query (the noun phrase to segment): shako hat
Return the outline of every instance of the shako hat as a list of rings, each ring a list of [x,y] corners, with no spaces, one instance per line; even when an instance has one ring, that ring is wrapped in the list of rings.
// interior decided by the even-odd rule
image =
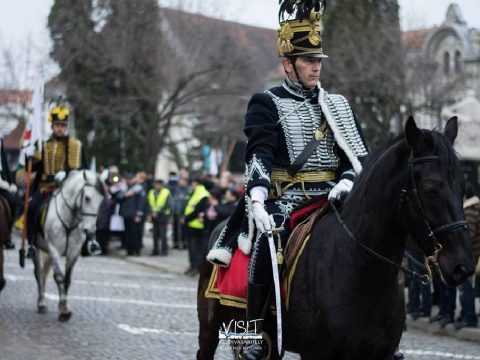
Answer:
[[[280,0],[279,19],[280,28],[278,30],[277,50],[280,57],[300,56],[320,58],[327,58],[328,56],[323,53],[321,33],[322,28],[320,20],[326,7],[326,0]]]
[[[64,105],[63,104],[59,104],[55,106],[49,111],[48,121],[53,124],[68,124],[68,119],[70,112],[68,108]]]

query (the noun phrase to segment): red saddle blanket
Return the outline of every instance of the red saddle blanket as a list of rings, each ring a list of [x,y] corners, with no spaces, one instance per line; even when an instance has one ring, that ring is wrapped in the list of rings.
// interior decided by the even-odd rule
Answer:
[[[214,266],[208,287],[205,294],[206,298],[217,298],[222,305],[246,308],[247,298],[248,276],[248,267],[250,256],[245,255],[240,249],[236,249],[234,253],[229,267],[224,267]],[[290,220],[290,224],[294,224],[296,228],[292,232],[287,244],[286,248],[284,268],[281,272],[281,294],[284,301],[288,304],[289,291],[293,275],[297,261],[302,252],[305,245],[309,238],[309,234],[312,226],[325,212],[325,198],[321,198],[319,201],[309,204],[291,215]]]

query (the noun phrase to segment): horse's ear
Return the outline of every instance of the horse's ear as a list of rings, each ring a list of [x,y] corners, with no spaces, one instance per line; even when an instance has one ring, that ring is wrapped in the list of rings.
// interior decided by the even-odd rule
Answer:
[[[444,135],[450,142],[453,145],[455,139],[456,139],[458,132],[458,120],[457,116],[454,116],[448,120],[444,129]]]
[[[407,121],[405,127],[405,139],[410,148],[414,149],[419,142],[422,137],[423,136],[421,131],[417,126],[413,117],[414,116],[410,116]]]

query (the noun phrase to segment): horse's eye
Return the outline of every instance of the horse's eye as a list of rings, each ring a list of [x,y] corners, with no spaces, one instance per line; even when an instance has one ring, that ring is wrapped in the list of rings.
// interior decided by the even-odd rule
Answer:
[[[439,190],[440,186],[441,185],[436,182],[434,182],[428,181],[430,182],[426,182],[423,186],[423,190],[427,193],[431,194],[435,193]]]
[[[85,196],[85,200],[87,203],[90,202],[91,198],[89,196]]]

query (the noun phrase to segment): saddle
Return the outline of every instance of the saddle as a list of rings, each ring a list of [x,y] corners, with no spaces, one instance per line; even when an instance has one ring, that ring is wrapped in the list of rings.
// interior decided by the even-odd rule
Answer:
[[[43,200],[39,210],[38,209],[38,214],[35,218],[35,224],[33,224],[35,231],[39,233],[43,234],[43,228],[45,223],[46,217],[48,210],[53,191],[43,194]]]
[[[40,216],[38,217],[38,221],[36,225],[36,227],[39,231],[43,231],[43,227],[45,223],[46,216],[49,206],[49,201],[44,201],[46,202],[43,202],[39,212]]]
[[[280,274],[282,296],[288,309],[290,290],[297,263],[310,236],[313,225],[325,215],[328,209],[326,197],[320,197],[308,202],[292,212],[290,219],[290,224],[296,224],[288,239],[284,255],[285,260],[282,266]],[[214,266],[205,295],[205,297],[218,299],[222,305],[242,308],[246,308],[247,301],[248,273],[247,269],[251,257],[246,255],[239,249],[235,249],[229,268]]]

